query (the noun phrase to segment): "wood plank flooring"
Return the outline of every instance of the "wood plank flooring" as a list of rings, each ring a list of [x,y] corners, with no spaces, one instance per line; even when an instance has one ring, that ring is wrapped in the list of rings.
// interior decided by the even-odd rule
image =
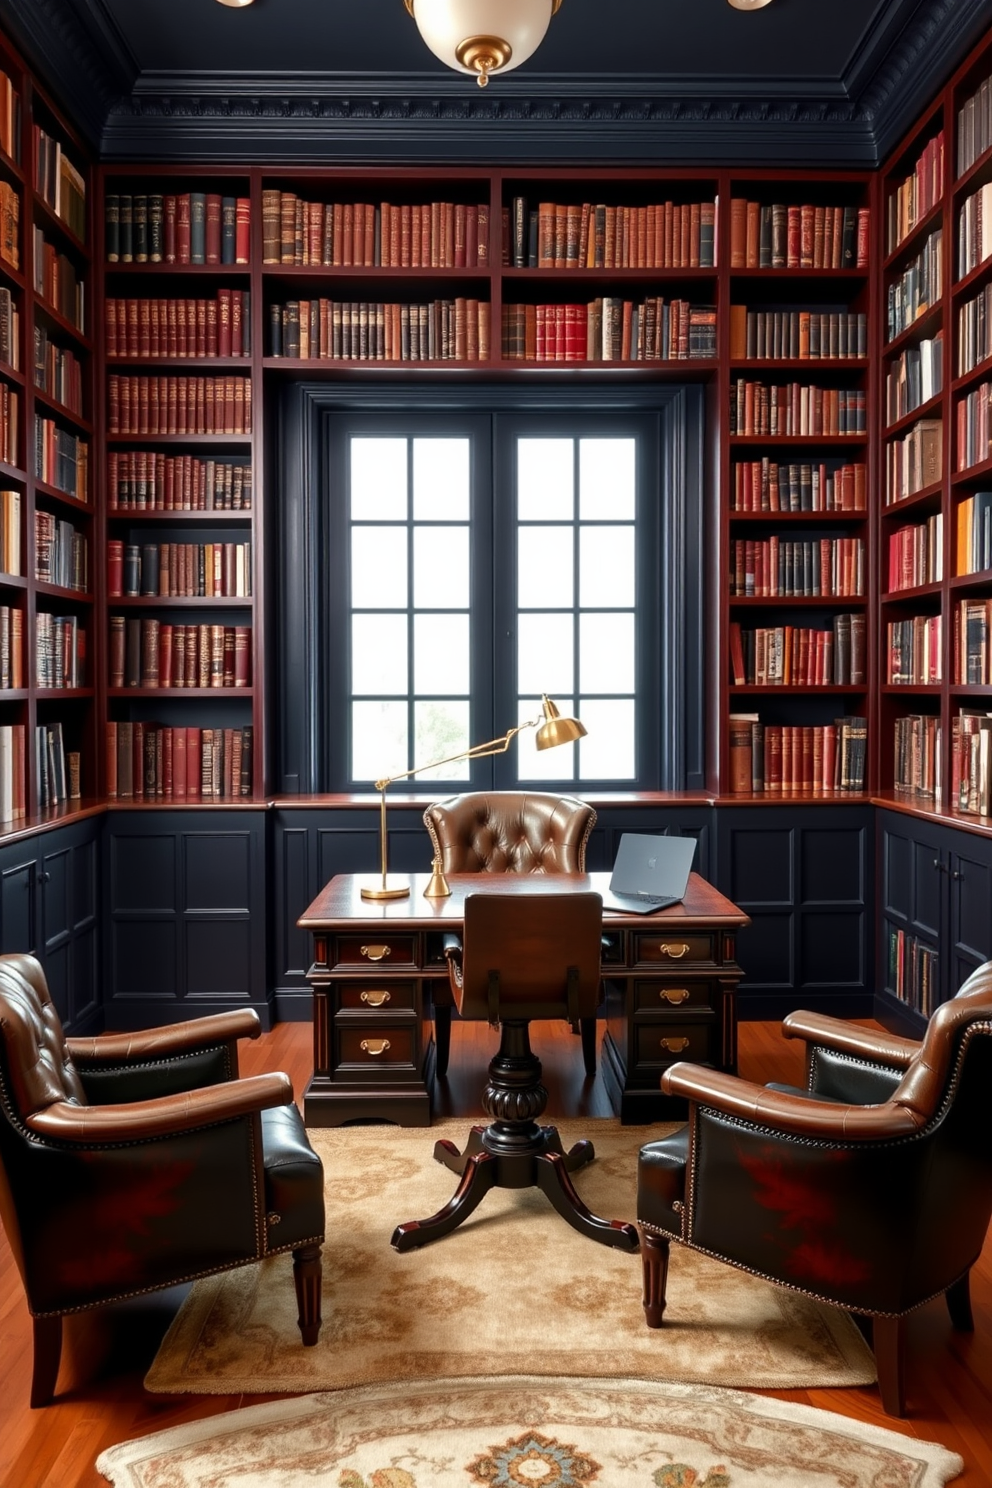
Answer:
[[[106,1481],[92,1467],[99,1450],[118,1441],[259,1401],[265,1397],[151,1396],[143,1391],[142,1378],[182,1297],[181,1289],[68,1319],[56,1404],[40,1412],[28,1409],[32,1332],[19,1280],[5,1237],[0,1232],[0,1485],[4,1488],[97,1488]],[[972,1289],[976,1328],[973,1336],[953,1333],[943,1304],[930,1304],[911,1317],[907,1377],[909,1418],[898,1423],[883,1415],[875,1388],[778,1392],[781,1398],[804,1402],[943,1444],[961,1454],[967,1467],[954,1488],[988,1488],[992,1481],[992,1239],[973,1274]],[[611,1113],[600,1080],[585,1081],[577,1042],[564,1028],[536,1025],[534,1043],[543,1062],[551,1115],[601,1117]],[[439,1088],[436,1114],[476,1118],[483,1071],[494,1048],[487,1027],[462,1024],[453,1030],[450,1076]],[[274,1068],[289,1072],[298,1098],[310,1074],[310,1026],[286,1023],[242,1050],[242,1069],[247,1075]],[[777,1024],[744,1023],[740,1035],[740,1073],[759,1081],[801,1079],[801,1049],[780,1037]]]

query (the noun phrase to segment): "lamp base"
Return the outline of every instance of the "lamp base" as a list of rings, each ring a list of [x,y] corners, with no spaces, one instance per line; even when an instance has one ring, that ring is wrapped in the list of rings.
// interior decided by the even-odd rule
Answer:
[[[409,886],[396,887],[381,886],[377,887],[361,887],[360,896],[363,900],[378,901],[398,900],[410,896],[410,890]]]

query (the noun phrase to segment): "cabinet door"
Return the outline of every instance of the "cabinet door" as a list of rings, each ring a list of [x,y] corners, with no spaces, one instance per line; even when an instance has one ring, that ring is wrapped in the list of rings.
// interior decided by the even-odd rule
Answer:
[[[949,889],[949,924],[947,968],[947,996],[953,996],[973,968],[992,957],[992,844],[981,838],[956,832],[953,847],[947,854]]]

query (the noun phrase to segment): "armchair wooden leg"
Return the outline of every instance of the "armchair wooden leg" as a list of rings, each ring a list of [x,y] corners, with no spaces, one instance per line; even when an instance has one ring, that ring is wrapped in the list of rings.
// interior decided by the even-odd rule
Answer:
[[[974,1325],[970,1294],[970,1270],[950,1287],[946,1289],[945,1298],[952,1325],[957,1331],[974,1332]]]
[[[61,1316],[33,1317],[33,1338],[34,1360],[30,1399],[30,1408],[39,1408],[50,1404],[54,1396],[61,1355],[63,1325]]]
[[[588,1076],[595,1076],[597,1064],[597,1021],[595,1017],[580,1019],[581,1039],[585,1071]]]
[[[436,1058],[435,1071],[436,1076],[440,1078],[446,1076],[449,1060],[452,1011],[450,1007],[434,1007],[434,1034]]]
[[[643,1304],[647,1326],[654,1328],[661,1327],[666,1304],[667,1279],[670,1249],[670,1240],[641,1226],[641,1247],[643,1286]]]
[[[904,1319],[900,1317],[874,1317],[872,1321],[873,1335],[873,1348],[877,1366],[879,1389],[884,1410],[890,1415],[900,1417],[905,1416],[904,1382]]]
[[[293,1252],[293,1273],[299,1314],[298,1322],[304,1346],[313,1346],[317,1344],[322,1322],[321,1307],[322,1269],[321,1246],[317,1244],[303,1247]]]

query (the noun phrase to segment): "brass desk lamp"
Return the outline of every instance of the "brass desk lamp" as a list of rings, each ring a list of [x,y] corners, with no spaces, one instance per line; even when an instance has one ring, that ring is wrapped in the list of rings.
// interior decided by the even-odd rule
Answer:
[[[557,707],[547,696],[542,696],[542,715],[513,727],[498,738],[445,758],[420,765],[391,777],[376,781],[376,788],[380,793],[380,832],[381,886],[361,887],[361,897],[366,900],[383,901],[400,899],[410,894],[409,886],[390,887],[387,878],[386,791],[389,785],[443,765],[505,753],[516,736],[527,728],[537,727],[536,748],[542,750],[573,742],[587,733],[586,727],[576,718],[561,716]],[[434,859],[432,879],[425,892],[426,897],[446,897],[451,893],[441,870],[440,860]]]

